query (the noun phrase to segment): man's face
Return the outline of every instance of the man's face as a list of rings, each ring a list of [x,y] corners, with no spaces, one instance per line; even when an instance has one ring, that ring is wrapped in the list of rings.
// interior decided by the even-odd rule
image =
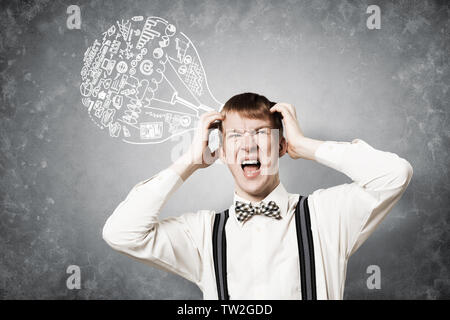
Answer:
[[[226,118],[222,124],[222,136],[223,140],[221,152],[221,160],[226,163],[234,178],[238,195],[255,197],[266,195],[278,185],[279,181],[278,169],[279,157],[285,153],[285,138],[279,137],[280,132],[272,127],[271,119],[252,119],[243,117],[234,111],[226,114]]]

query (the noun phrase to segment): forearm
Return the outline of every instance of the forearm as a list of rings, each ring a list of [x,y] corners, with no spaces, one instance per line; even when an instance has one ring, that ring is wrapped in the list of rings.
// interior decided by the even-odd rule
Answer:
[[[316,190],[311,200],[317,210],[315,214],[317,223],[321,227],[321,232],[334,239],[328,247],[333,251],[338,250],[346,260],[358,249],[387,215],[406,189],[412,177],[412,168],[408,161],[391,152],[377,150],[362,140],[355,139],[351,142],[327,141],[317,149],[315,156],[317,162],[334,169],[348,176],[353,182],[339,185],[324,189]]]
[[[170,166],[169,169],[173,170],[175,172],[180,176],[183,181],[186,181],[189,177],[191,175],[199,168],[199,165],[194,164],[189,157],[187,153],[183,155]]]
[[[103,238],[111,245],[117,247],[126,247],[134,245],[144,238],[158,221],[158,215],[161,209],[171,195],[183,182],[176,173],[170,170],[164,170],[147,180],[140,183],[133,187],[126,199],[122,201],[107,220],[103,229]]]
[[[360,186],[368,190],[386,190],[398,188],[404,186],[412,174],[412,168],[409,162],[394,153],[378,150],[374,148],[361,139],[355,139],[351,142],[343,142],[329,141],[316,151],[315,157],[318,162],[343,173],[349,177]]]
[[[103,229],[103,238],[107,244],[117,251],[134,258],[151,266],[165,271],[174,273],[196,283],[200,281],[203,264],[198,249],[204,245],[199,242],[194,242],[200,237],[195,237],[204,227],[202,223],[202,216],[194,212],[170,217],[163,219],[158,218],[160,211],[173,192],[182,185],[182,180],[176,172],[168,168],[150,178],[137,184],[131,191],[125,200],[121,202],[108,219]]]

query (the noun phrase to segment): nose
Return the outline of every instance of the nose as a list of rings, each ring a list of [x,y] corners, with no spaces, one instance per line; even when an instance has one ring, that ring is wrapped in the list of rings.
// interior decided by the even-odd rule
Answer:
[[[256,136],[247,132],[246,132],[243,137],[242,145],[241,147],[246,151],[250,153],[253,151],[256,151],[258,146],[255,140],[256,138]]]

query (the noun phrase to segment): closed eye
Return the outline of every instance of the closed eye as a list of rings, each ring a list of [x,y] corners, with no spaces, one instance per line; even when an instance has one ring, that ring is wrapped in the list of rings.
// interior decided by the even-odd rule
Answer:
[[[232,133],[227,135],[229,136],[227,137],[232,138],[238,138],[242,136],[242,134],[238,133]]]

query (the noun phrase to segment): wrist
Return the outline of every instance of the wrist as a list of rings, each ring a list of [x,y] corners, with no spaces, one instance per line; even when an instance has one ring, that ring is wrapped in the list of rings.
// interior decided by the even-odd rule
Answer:
[[[294,149],[296,154],[301,158],[309,160],[316,160],[315,155],[317,148],[326,141],[324,141],[308,138],[303,136],[303,137],[299,139],[295,142]]]
[[[189,153],[185,153],[187,154],[184,154],[173,163],[171,167],[182,179],[184,181],[186,181],[188,177],[196,171],[196,170],[200,168],[200,164],[196,164],[191,158]]]

